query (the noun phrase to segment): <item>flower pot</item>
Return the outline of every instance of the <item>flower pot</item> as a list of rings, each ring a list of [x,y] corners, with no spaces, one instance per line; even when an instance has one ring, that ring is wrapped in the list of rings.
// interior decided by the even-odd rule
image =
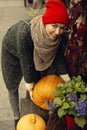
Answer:
[[[65,118],[66,118],[66,122],[67,130],[83,130],[79,127],[78,127],[74,120],[74,118],[68,115],[66,115]]]

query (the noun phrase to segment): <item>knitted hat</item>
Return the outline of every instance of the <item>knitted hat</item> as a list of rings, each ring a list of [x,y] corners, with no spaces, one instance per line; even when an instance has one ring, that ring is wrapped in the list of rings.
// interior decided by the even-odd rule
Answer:
[[[65,24],[65,26],[68,22],[68,16],[67,9],[63,2],[60,0],[48,0],[48,2],[46,4],[46,10],[44,14],[42,16],[42,21],[44,24],[57,23]]]

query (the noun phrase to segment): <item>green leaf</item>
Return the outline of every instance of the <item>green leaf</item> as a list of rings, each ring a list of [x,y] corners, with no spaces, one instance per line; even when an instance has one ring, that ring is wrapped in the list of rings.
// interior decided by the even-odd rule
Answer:
[[[86,99],[87,97],[87,95],[85,94],[80,94],[80,98],[82,99]]]
[[[75,84],[75,88],[79,88],[82,84],[82,82],[78,82]]]
[[[62,100],[61,99],[57,97],[58,98],[54,98],[54,102],[57,106],[61,106],[62,104]]]
[[[61,83],[57,85],[56,89],[58,90],[65,85],[63,84],[65,83]]]
[[[67,88],[66,91],[66,93],[73,92],[73,88]]]
[[[38,11],[38,9],[36,9],[30,8],[29,13],[28,11],[28,15],[32,17],[35,16],[35,15]]]
[[[78,82],[82,80],[82,79],[80,75],[79,75],[75,78],[76,82]]]
[[[71,86],[71,81],[69,81],[65,83],[65,86],[71,87],[72,85]]]
[[[75,89],[76,91],[81,93],[82,91],[82,89],[78,87],[78,88]]]
[[[60,108],[59,107],[58,114],[58,115],[60,118],[64,116],[65,114],[64,109]]]
[[[69,104],[66,102],[64,102],[62,108],[64,109],[68,109],[69,108]]]
[[[70,101],[69,106],[70,104],[70,108],[74,108],[74,107],[76,103],[72,101]]]
[[[76,113],[74,109],[69,109],[68,112],[69,116],[70,115],[76,116]]]
[[[86,119],[83,117],[75,117],[75,122],[79,127],[83,128],[86,123]]]
[[[62,102],[66,102],[64,101],[66,100],[64,96],[62,99]]]
[[[62,92],[58,90],[58,91],[53,92],[52,96],[53,95],[55,97],[59,97],[63,96],[63,93]]]
[[[87,92],[87,86],[85,89],[85,92]]]

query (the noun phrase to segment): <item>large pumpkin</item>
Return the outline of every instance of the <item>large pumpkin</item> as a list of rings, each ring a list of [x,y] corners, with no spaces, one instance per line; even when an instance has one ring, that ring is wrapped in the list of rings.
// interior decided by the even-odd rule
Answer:
[[[42,117],[38,116],[40,115],[34,114],[26,114],[28,115],[23,115],[25,116],[21,117],[17,125],[17,129],[15,130],[46,130],[46,124]]]
[[[46,100],[51,101],[53,100],[53,96],[52,95],[56,88],[58,84],[65,82],[63,80],[63,79],[56,75],[49,75],[42,78],[42,79],[38,81],[34,88],[33,93],[33,95],[34,103],[43,109],[47,110],[46,104]]]

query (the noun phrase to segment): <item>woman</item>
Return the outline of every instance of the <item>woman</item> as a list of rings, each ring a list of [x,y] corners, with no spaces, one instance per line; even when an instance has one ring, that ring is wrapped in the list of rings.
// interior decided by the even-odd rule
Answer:
[[[20,21],[14,25],[10,28],[9,29],[3,39],[2,46],[2,68],[3,78],[5,82],[6,86],[8,90],[10,103],[13,111],[15,122],[17,122],[20,117],[19,107],[18,92],[19,85],[23,75],[25,81],[25,85],[28,90],[29,91],[31,100],[33,100],[32,95],[32,91],[34,83],[36,82],[42,77],[49,74],[56,74],[61,76],[65,81],[69,81],[69,76],[67,70],[64,55],[64,53],[67,42],[65,33],[65,28],[68,22],[68,17],[67,10],[64,4],[64,3],[59,0],[49,0],[46,4],[46,10],[44,14],[36,17],[31,20]]]

